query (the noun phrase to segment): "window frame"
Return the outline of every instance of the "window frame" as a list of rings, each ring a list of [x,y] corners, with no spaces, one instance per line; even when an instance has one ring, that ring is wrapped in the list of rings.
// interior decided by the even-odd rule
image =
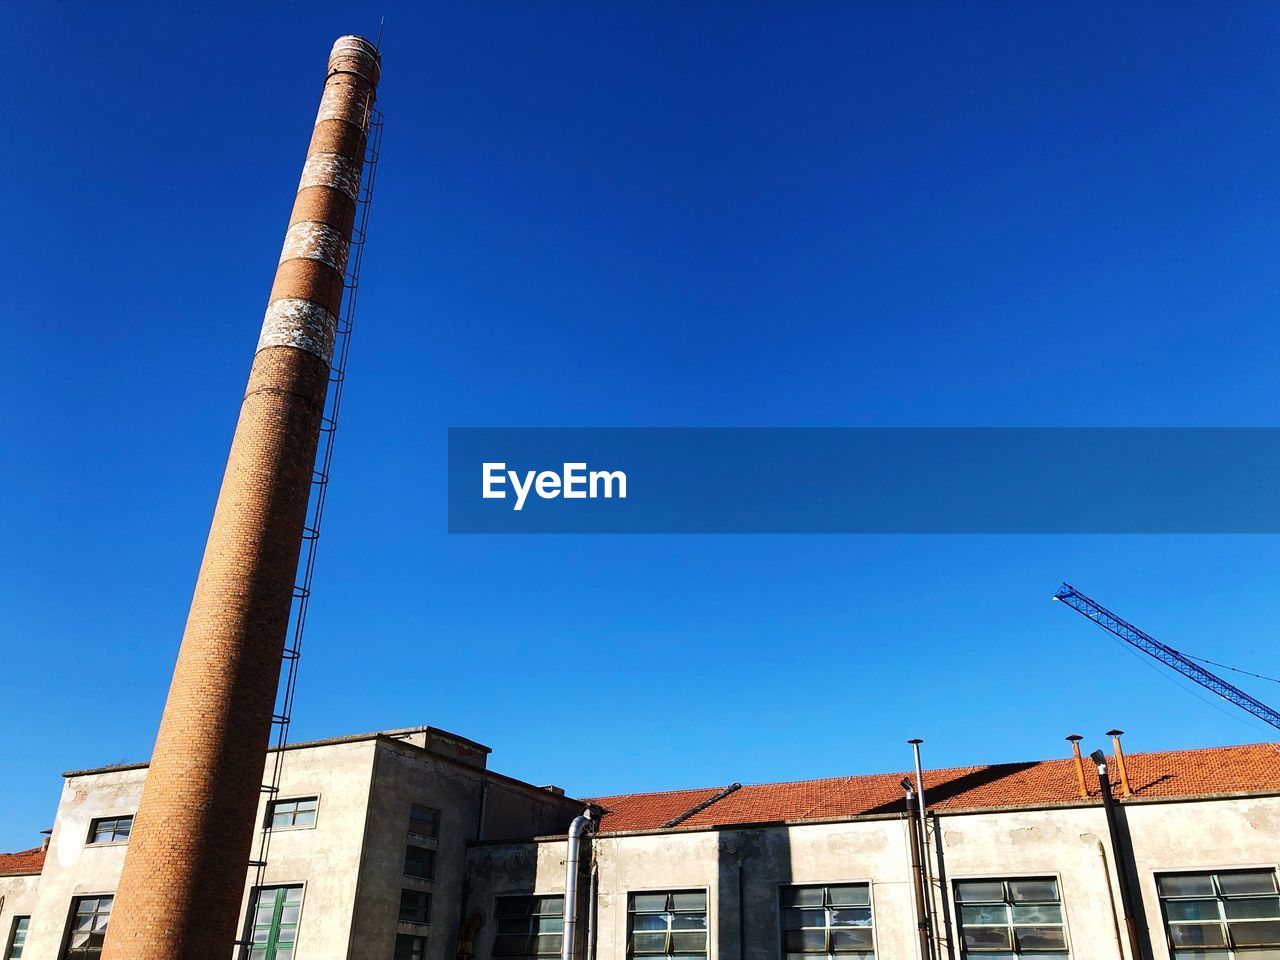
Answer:
[[[318,823],[321,797],[319,793],[314,794],[300,794],[295,796],[279,797],[267,801],[262,830],[275,833],[299,830],[314,829]],[[315,805],[314,815],[312,821],[306,824],[299,824],[295,822],[287,825],[275,826],[273,822],[277,807],[282,804],[294,804],[293,817],[296,821],[297,813],[296,804],[306,801],[314,801]]]
[[[434,884],[436,879],[438,852],[436,846],[429,846],[412,842],[405,843],[405,852],[402,861],[402,880],[408,880],[411,884]],[[430,877],[423,877],[408,873],[409,855],[409,850],[418,850],[425,854],[429,857],[431,865]]]
[[[110,815],[91,818],[85,845],[95,847],[119,846],[127,845],[131,836],[135,814],[129,813],[127,814]],[[95,839],[100,825],[109,822],[115,824],[112,830],[113,839],[99,841]],[[129,832],[122,838],[117,838],[116,835],[119,831],[119,825],[121,821],[128,821]]]
[[[493,921],[494,932],[489,951],[492,960],[499,958],[514,958],[514,960],[536,960],[543,957],[558,957],[562,955],[564,930],[562,925],[559,934],[561,941],[561,948],[552,953],[527,952],[523,954],[498,954],[496,950],[502,920],[516,919],[514,916],[503,917],[499,911],[499,900],[529,899],[560,900],[560,912],[553,914],[528,913],[520,916],[528,922],[525,935],[530,947],[535,946],[539,933],[536,926],[536,919],[543,916],[564,916],[564,892],[537,893],[510,892],[495,894],[493,898]]]
[[[409,938],[421,941],[422,951],[422,957],[425,958],[428,944],[428,937],[426,934],[412,933],[406,933],[397,931],[393,943],[393,960],[397,956],[396,947],[401,937]]]
[[[957,897],[958,885],[963,883],[982,882],[1007,884],[1011,882],[1039,880],[1051,880],[1056,886],[1058,896],[1057,903],[1061,912],[1064,949],[1057,955],[1066,960],[1073,960],[1074,955],[1067,900],[1062,877],[1059,872],[1046,870],[968,875],[950,878],[950,888],[947,892],[956,929],[960,960],[980,960],[989,953],[997,953],[1001,951],[972,951],[967,949],[964,943],[964,925],[960,915],[963,902]],[[1003,901],[1010,906],[1009,922],[1006,926],[1012,932],[1016,925],[1012,921],[1012,900]],[[1014,940],[1006,953],[1011,953],[1016,957],[1022,954]],[[1028,952],[1055,953],[1053,949]]]
[[[633,898],[638,895],[645,896],[664,894],[668,896],[691,893],[702,893],[705,898],[706,932],[707,942],[702,954],[708,960],[713,960],[712,935],[716,924],[711,890],[707,885],[671,885],[630,888],[625,891],[626,901],[625,907],[626,919],[624,950],[624,960],[636,960],[640,958],[657,958],[695,955],[687,951],[682,952],[658,954],[654,953],[637,954],[633,951],[632,942],[634,932],[633,921],[635,914],[633,907]],[[674,928],[668,927],[668,937]]]
[[[109,925],[109,918],[114,908],[115,891],[95,893],[88,892],[71,897],[63,939],[58,954],[59,960],[70,960],[71,944],[71,939],[75,932],[75,919],[80,915],[79,906],[83,901],[108,899],[112,900],[112,910],[107,911],[108,920],[103,930],[105,940],[105,932]],[[95,909],[94,916],[101,915]],[[97,956],[101,956],[100,948]]]
[[[308,885],[306,881],[283,881],[262,884],[261,886],[249,886],[244,908],[244,921],[241,938],[237,945],[240,948],[236,955],[239,960],[248,960],[253,945],[252,937],[255,926],[255,918],[258,896],[261,891],[297,888],[300,892],[295,937],[292,946],[296,958],[298,945],[302,938],[302,917],[306,902]]]
[[[816,887],[825,888],[865,884],[868,888],[868,900],[871,911],[872,949],[873,956],[880,957],[879,949],[878,926],[876,922],[876,884],[870,876],[851,879],[808,881],[791,880],[776,883],[774,897],[776,929],[776,956],[781,960],[785,960],[787,953],[785,946],[785,928],[782,917],[782,893],[784,889],[802,887]],[[829,957],[835,954],[815,954],[814,957]]]
[[[438,808],[426,804],[411,801],[407,831],[408,835],[421,840],[438,841],[442,819],[442,811]],[[420,822],[414,818],[414,813],[415,808],[432,811],[434,815],[433,833],[429,834],[422,833],[413,829],[414,822]]]
[[[401,893],[400,904],[397,909],[397,923],[410,924],[416,926],[431,926],[431,914],[434,900],[432,891],[420,889],[413,887],[401,887]],[[406,919],[401,915],[405,894],[411,894],[415,896],[426,898],[425,913],[425,920],[414,920]]]
[[[5,960],[19,960],[24,949],[29,930],[31,915],[21,915],[15,914],[12,918],[9,934],[6,944],[4,956]],[[21,929],[22,937],[22,943],[17,943],[19,931],[19,925],[26,920],[26,925]],[[16,956],[13,952],[16,947],[20,951]]]
[[[1235,957],[1238,952],[1237,946],[1232,943],[1231,920],[1227,917],[1225,904],[1229,901],[1274,898],[1280,897],[1280,869],[1273,863],[1267,864],[1196,867],[1185,869],[1169,869],[1152,871],[1151,878],[1159,908],[1165,947],[1171,957],[1175,952],[1195,954],[1216,949]],[[1226,943],[1221,947],[1198,947],[1194,946],[1174,947],[1166,904],[1171,900],[1176,902],[1213,899],[1218,906],[1218,917],[1216,921],[1224,928]],[[1226,895],[1221,892],[1220,875],[1266,872],[1270,874],[1277,892],[1252,895]],[[1160,880],[1170,877],[1206,876],[1211,876],[1215,893],[1211,895],[1190,895],[1165,897],[1160,891]],[[1175,925],[1190,925],[1198,922],[1193,920],[1174,921]],[[1272,949],[1280,957],[1280,949],[1271,945],[1262,945],[1263,949]],[[1256,918],[1262,920],[1280,919],[1280,912],[1276,917]],[[1238,949],[1251,949],[1255,945],[1245,945]],[[1236,920],[1248,922],[1244,917]]]

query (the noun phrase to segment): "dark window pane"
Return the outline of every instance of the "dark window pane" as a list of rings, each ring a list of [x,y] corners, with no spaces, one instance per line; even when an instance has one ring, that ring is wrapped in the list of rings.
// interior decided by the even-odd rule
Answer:
[[[705,952],[707,943],[707,932],[703,931],[672,931],[671,936],[671,950],[676,953]]]
[[[563,939],[562,934],[547,934],[536,937],[534,941],[534,951],[537,956],[558,956],[561,954]]]
[[[1168,927],[1173,945],[1178,947],[1199,946],[1226,946],[1225,932],[1221,924],[1190,923],[1188,924],[1172,924]]]
[[[406,849],[406,853],[404,869],[404,875],[420,879],[432,879],[434,875],[434,851],[410,845]]]
[[[963,937],[966,948],[971,949],[1003,949],[1007,950],[1011,948],[1011,941],[1009,927],[963,927]]]
[[[1225,914],[1229,920],[1244,919],[1257,919],[1280,918],[1280,898],[1274,897],[1255,897],[1242,899],[1229,899],[1224,901]]]
[[[843,907],[841,908],[831,908],[830,913],[831,917],[830,922],[832,927],[842,927],[855,926],[859,927],[870,926],[872,921],[872,913],[870,907]]]
[[[1050,879],[1021,879],[1009,881],[1008,885],[1010,894],[1010,899],[1014,902],[1039,901],[1058,901],[1057,882]]]
[[[637,954],[660,954],[666,952],[666,932],[652,933],[636,932],[632,936],[633,951]]]
[[[394,952],[394,960],[421,960],[425,955],[425,948],[426,942],[425,937],[400,934],[396,936]],[[279,960],[279,956],[277,952],[277,960]]]
[[[563,896],[555,896],[553,897],[544,897],[534,898],[533,913],[537,915],[544,916],[552,915],[557,916],[563,916]]]
[[[1263,894],[1276,892],[1276,880],[1274,871],[1241,871],[1219,874],[1219,883],[1221,891],[1226,896],[1246,894]]]
[[[824,902],[824,889],[820,887],[783,887],[781,893],[781,901],[784,906],[822,906]]]
[[[401,895],[398,920],[416,923],[429,923],[430,893],[406,889],[401,891]]]
[[[972,924],[977,925],[1007,925],[1009,907],[1005,904],[965,904],[960,907],[961,922],[966,925]]]
[[[526,917],[531,915],[533,898],[520,896],[497,897],[495,912],[497,917]]]
[[[704,890],[695,892],[676,893],[672,894],[672,910],[677,911],[706,911],[706,894]]]
[[[669,923],[668,916],[664,913],[659,914],[639,914],[634,917],[633,922],[633,929],[643,931],[665,930],[668,929]]]
[[[494,956],[526,956],[529,952],[530,938],[524,933],[517,935],[495,935],[493,951]]]
[[[1280,945],[1280,920],[1267,920],[1263,921],[1241,921],[1230,924],[1231,939],[1236,946],[1249,946]]]
[[[1015,935],[1018,948],[1023,951],[1034,950],[1058,950],[1065,949],[1065,936],[1062,926],[1028,926],[1016,928]]]
[[[789,930],[784,933],[784,949],[789,952],[813,952],[826,953],[827,933],[826,928],[814,930]]]
[[[870,906],[869,884],[858,884],[855,885],[828,887],[828,901],[831,905],[840,906]]]
[[[833,952],[840,953],[868,950],[872,948],[872,931],[868,928],[847,928],[831,931],[831,944]]]
[[[961,901],[989,901],[1002,902],[1004,898],[1003,884],[998,881],[964,881],[956,883],[956,898]]]
[[[1216,892],[1213,885],[1212,876],[1208,874],[1197,874],[1195,875],[1168,875],[1158,878],[1158,887],[1160,895],[1166,897],[1214,896]]]
[[[1194,900],[1171,900],[1166,902],[1166,913],[1170,921],[1191,920],[1215,921],[1219,919],[1219,901],[1215,899],[1196,899]]]
[[[705,913],[678,913],[671,916],[671,925],[673,930],[705,930],[707,926],[707,918]]]
[[[1060,903],[1039,903],[1037,904],[1020,904],[1012,907],[1012,923],[1017,924],[1054,924],[1062,922],[1062,913]]]

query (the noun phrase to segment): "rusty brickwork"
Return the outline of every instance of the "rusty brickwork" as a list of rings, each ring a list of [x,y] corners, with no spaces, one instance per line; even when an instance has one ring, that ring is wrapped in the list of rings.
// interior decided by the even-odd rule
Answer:
[[[348,35],[333,45],[324,92],[250,375],[108,931],[103,957],[109,960],[228,960],[240,934],[237,923],[252,847],[275,700],[308,501],[371,110],[380,68],[380,55],[368,41]]]

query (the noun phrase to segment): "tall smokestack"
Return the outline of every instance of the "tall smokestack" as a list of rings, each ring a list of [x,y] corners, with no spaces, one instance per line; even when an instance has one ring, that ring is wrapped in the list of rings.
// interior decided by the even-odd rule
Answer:
[[[106,937],[103,960],[225,960],[232,955],[249,862],[323,410],[372,105],[380,69],[380,53],[363,37],[345,36],[332,48],[324,91],[252,367],[167,700]]]

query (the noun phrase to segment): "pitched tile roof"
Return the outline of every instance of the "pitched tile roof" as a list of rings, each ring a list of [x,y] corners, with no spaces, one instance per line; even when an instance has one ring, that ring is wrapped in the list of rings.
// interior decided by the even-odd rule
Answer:
[[[0,876],[37,875],[41,873],[45,857],[45,851],[38,847],[16,853],[0,854]]]
[[[901,780],[906,772],[744,786],[682,821],[680,827],[710,827],[738,824],[835,819],[901,813],[905,808]],[[1126,754],[1125,763],[1134,799],[1170,799],[1243,793],[1280,794],[1280,748],[1273,743],[1188,750]],[[1073,760],[1067,759],[984,765],[924,771],[926,798],[931,809],[946,811],[1039,807],[1081,802]],[[595,798],[591,801],[604,809],[602,832],[653,830],[724,789],[710,788]],[[1092,802],[1098,799],[1097,780],[1091,763],[1085,759],[1085,775]],[[1119,773],[1113,758],[1109,769],[1118,794]]]

